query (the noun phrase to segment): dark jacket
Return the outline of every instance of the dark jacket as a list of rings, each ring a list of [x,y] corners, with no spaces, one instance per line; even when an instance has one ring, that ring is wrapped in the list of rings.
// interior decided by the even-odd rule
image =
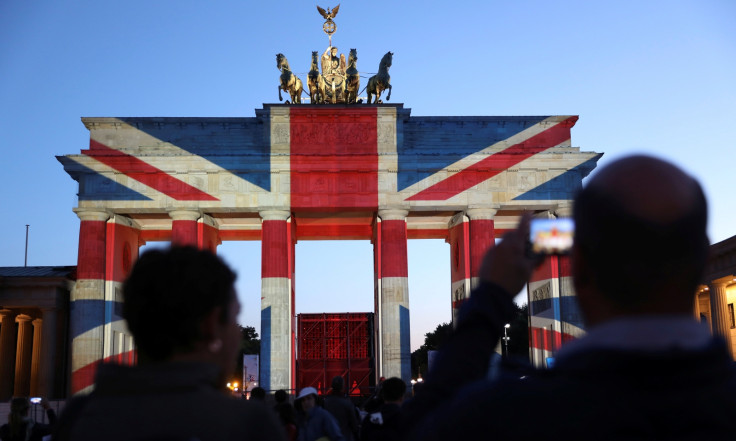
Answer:
[[[736,427],[736,369],[722,340],[714,338],[708,346],[698,350],[666,350],[651,352],[611,349],[590,349],[559,358],[553,369],[539,370],[529,367],[512,375],[506,374],[496,381],[485,380],[483,375],[471,374],[476,381],[459,391],[447,393],[445,402],[431,410],[420,424],[414,423],[416,430],[413,438],[419,440],[474,439],[484,437],[507,440],[524,439],[635,439],[667,439],[710,440],[733,439]],[[480,347],[493,347],[497,339],[488,342],[489,328],[496,327],[500,332],[504,322],[476,322],[479,333],[465,333],[466,343]],[[455,378],[468,376],[465,360],[445,357],[439,369],[445,372],[455,371]],[[472,293],[471,302],[477,295],[510,297],[498,288],[485,285],[483,291]],[[431,391],[444,388],[428,378],[425,387]],[[478,357],[486,357],[485,350]],[[467,354],[474,359],[477,354]]]
[[[79,441],[90,440],[126,440],[149,439],[182,440],[285,440],[285,434],[273,411],[261,403],[235,399],[222,392],[217,386],[219,369],[212,364],[183,362],[132,367],[115,365],[103,365],[99,367],[96,377],[95,389],[90,396],[74,398],[62,412],[54,439]]]
[[[345,441],[354,441],[358,432],[358,425],[356,409],[352,402],[346,397],[335,395],[327,395],[324,399],[324,408],[334,416],[339,426]]]
[[[344,439],[336,420],[330,413],[318,405],[306,412],[300,412],[297,439],[300,441],[315,441],[323,437],[328,437],[330,441],[343,441]]]
[[[382,405],[379,411],[366,416],[361,427],[361,441],[398,441],[403,439],[401,435],[401,409],[399,405],[394,403],[387,403]]]

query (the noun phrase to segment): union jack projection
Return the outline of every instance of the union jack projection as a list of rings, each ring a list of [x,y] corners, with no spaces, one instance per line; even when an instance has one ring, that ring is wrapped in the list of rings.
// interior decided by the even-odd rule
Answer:
[[[72,303],[73,363],[72,384],[75,393],[92,385],[91,372],[102,359],[132,361],[135,355],[118,313],[119,286],[137,252],[137,245],[149,240],[177,240],[171,224],[191,221],[204,247],[214,248],[220,240],[262,240],[261,213],[272,209],[290,213],[294,239],[373,239],[376,211],[398,208],[408,211],[406,226],[409,238],[449,238],[449,220],[466,209],[493,208],[496,233],[512,228],[521,210],[549,211],[569,202],[585,176],[593,170],[601,154],[581,151],[570,144],[570,132],[578,116],[468,117],[415,117],[399,105],[313,106],[264,105],[252,118],[82,118],[90,133],[90,146],[79,154],[57,157],[67,171],[79,184],[77,213],[82,221],[80,233],[79,285]],[[562,314],[555,313],[539,326],[550,332],[564,333]],[[531,342],[545,350],[553,349],[555,339],[539,338]],[[550,299],[561,298],[561,289],[551,289]],[[189,212],[201,213],[201,218],[186,218]]]

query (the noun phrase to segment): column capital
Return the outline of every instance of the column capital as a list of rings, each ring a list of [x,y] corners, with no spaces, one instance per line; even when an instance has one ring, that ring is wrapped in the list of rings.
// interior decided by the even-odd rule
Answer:
[[[708,282],[708,286],[722,288],[736,281],[736,277],[732,276],[734,275],[730,275]]]
[[[556,217],[555,216],[551,210],[546,210],[541,212],[533,214],[532,218],[543,219],[553,219]]]
[[[0,320],[4,319],[6,317],[14,318],[14,317],[16,314],[13,310],[7,309],[0,309]]]
[[[43,322],[44,321],[40,318],[36,318],[35,320],[34,318],[32,322],[31,322],[34,327],[36,327],[42,324]]]
[[[81,221],[107,221],[111,217],[109,213],[103,210],[92,210],[86,209],[76,208],[72,210],[77,214],[77,215]]]
[[[32,319],[33,318],[28,315],[24,314],[19,314],[15,319],[16,322],[21,323],[31,321]]]
[[[383,220],[405,220],[408,214],[408,210],[398,209],[382,209],[378,211],[378,216]]]
[[[176,209],[174,210],[170,210],[168,213],[171,219],[175,221],[197,221],[201,217],[201,213],[198,210]]]
[[[555,216],[559,218],[560,217],[572,217],[573,213],[573,207],[572,203],[561,203],[554,211]]]
[[[260,218],[264,221],[276,220],[285,221],[291,216],[291,212],[284,210],[265,210],[259,212]]]
[[[464,211],[470,220],[492,220],[498,211],[498,209],[494,208],[470,208]]]

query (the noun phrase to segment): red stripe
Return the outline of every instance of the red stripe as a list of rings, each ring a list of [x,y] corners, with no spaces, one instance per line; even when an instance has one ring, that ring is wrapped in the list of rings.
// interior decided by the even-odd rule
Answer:
[[[559,268],[559,277],[572,277],[572,272],[571,261],[569,256],[558,256]]]
[[[330,225],[299,225],[297,222],[297,237],[301,240],[323,240],[330,239],[353,240],[370,240],[372,235],[373,228],[369,225],[340,225],[336,224]]]
[[[81,221],[79,238],[78,259],[77,275],[78,279],[96,279],[101,280],[105,278],[106,235],[106,221]]]
[[[202,222],[197,222],[197,246],[198,248],[211,251],[212,253],[216,253],[217,247],[221,242],[219,238],[217,228],[211,226]]]
[[[292,107],[290,111],[290,166],[291,206],[295,209],[320,209],[329,210],[337,208],[349,209],[364,208],[377,209],[378,203],[377,108],[325,109],[309,108]]]
[[[407,229],[407,235],[408,239],[437,239],[448,240],[448,230],[443,228],[444,229]]]
[[[291,245],[289,239],[287,230],[288,226],[286,220],[264,220],[262,224],[262,278],[275,277],[289,278],[289,249]]]
[[[139,244],[139,230],[123,225],[112,222],[107,224],[107,239],[106,280],[118,282],[123,282],[131,269],[133,262],[138,258]]]
[[[141,237],[142,245],[149,241],[171,241],[171,230],[165,229],[167,230],[145,230],[141,231]],[[258,237],[260,240],[260,235]]]
[[[225,241],[238,240],[249,240],[247,241],[255,240],[260,241],[262,237],[262,233],[261,230],[220,230],[219,235],[220,239]]]
[[[544,259],[542,264],[535,268],[529,281],[532,282],[536,282],[545,280],[550,279],[556,279],[559,277],[558,268],[558,256],[549,256]]]
[[[529,330],[531,347],[535,349],[540,349],[552,352],[559,350],[562,344],[577,339],[573,335],[556,331],[552,331],[548,329],[544,328],[531,327]]]
[[[135,157],[109,147],[101,143],[90,139],[90,149],[81,152],[142,183],[177,200],[201,200],[214,201],[218,199],[182,181],[171,176],[165,172]]]
[[[470,258],[468,242],[469,227],[467,222],[461,222],[449,229],[449,241],[451,249],[451,281],[454,282],[470,278]]]
[[[411,197],[405,200],[446,200],[468,189],[497,175],[511,167],[534,155],[542,152],[570,139],[570,129],[577,120],[578,116],[573,116],[540,133],[529,138],[522,142],[509,147],[476,163],[442,181],[435,184]]]
[[[479,276],[479,271],[483,258],[488,250],[495,244],[494,229],[494,221],[491,219],[477,219],[475,220],[470,220],[469,229],[470,256],[471,268],[471,275],[475,277]]]
[[[85,388],[94,384],[94,379],[97,368],[100,364],[105,363],[117,362],[117,364],[135,364],[137,356],[136,351],[129,351],[127,352],[107,357],[105,359],[96,361],[74,371],[71,375],[71,390],[72,394],[76,394]],[[130,363],[121,363],[127,359]]]
[[[408,277],[407,254],[407,237],[406,222],[403,220],[383,220],[381,223],[381,277]]]
[[[184,246],[188,245],[191,246],[198,246],[197,229],[197,220],[172,220],[172,236],[171,241],[173,245]]]

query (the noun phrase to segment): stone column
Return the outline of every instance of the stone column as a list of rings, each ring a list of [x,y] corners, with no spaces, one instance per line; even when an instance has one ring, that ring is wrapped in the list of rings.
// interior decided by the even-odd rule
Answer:
[[[30,384],[32,355],[33,333],[31,327],[31,317],[24,314],[20,314],[15,318],[18,325],[18,331],[15,368],[14,396],[29,396],[30,392]]]
[[[4,402],[10,399],[13,395],[13,375],[15,363],[16,341],[16,328],[15,321],[16,313],[8,309],[0,309],[0,397],[0,401]]]
[[[453,325],[456,324],[457,316],[461,306],[470,295],[471,285],[471,268],[469,234],[469,223],[467,217],[462,213],[458,213],[451,218],[448,227],[448,234],[447,241],[450,245],[451,283],[451,316]]]
[[[79,252],[78,256],[77,273],[78,279],[71,294],[69,327],[72,340],[71,351],[71,393],[74,394],[85,391],[91,391],[97,364],[103,359],[105,311],[105,284],[107,229],[106,221],[110,218],[108,213],[99,211],[75,210],[80,218]]]
[[[382,349],[381,370],[381,375],[385,377],[398,377],[409,383],[411,379],[410,352],[410,327],[408,281],[407,250],[407,243],[406,210],[395,210],[379,210],[381,237],[379,248],[381,265],[380,320]]]
[[[208,250],[215,254],[217,251],[217,247],[221,242],[216,222],[209,215],[202,215],[197,222],[197,244],[198,248]]]
[[[40,378],[42,350],[42,326],[43,322],[42,319],[36,318],[31,322],[33,326],[33,346],[31,362],[30,392],[30,396],[37,396],[46,395],[40,393]]]
[[[291,389],[292,365],[294,346],[291,340],[292,330],[292,304],[290,270],[290,251],[292,246],[291,229],[288,221],[290,211],[261,211],[262,225],[262,281],[260,378],[262,387],[268,390]]]
[[[551,255],[545,258],[543,262],[533,272],[527,285],[530,316],[530,337],[531,349],[537,349],[531,352],[533,364],[538,367],[545,366],[545,358],[552,356],[561,345],[561,333],[560,292],[559,267],[558,256]],[[534,216],[538,218],[555,218],[551,212],[544,212]]]
[[[173,210],[168,213],[172,219],[172,235],[171,244],[181,246],[185,245],[196,246],[198,245],[197,234],[197,220],[202,216],[197,210]]]
[[[565,342],[576,338],[582,337],[585,333],[582,315],[578,304],[573,282],[571,261],[569,255],[560,255],[558,259],[559,301],[560,338],[556,344],[565,344]],[[556,218],[569,218],[573,216],[573,209],[572,202],[566,202],[559,205],[555,212]]]
[[[709,286],[711,310],[712,333],[725,339],[728,348],[731,353],[732,357],[734,356],[731,343],[731,330],[726,289],[726,286],[733,281],[733,276],[729,276],[709,282]]]
[[[471,278],[471,289],[475,288],[479,282],[479,270],[483,259],[488,250],[495,245],[495,227],[493,218],[498,210],[490,208],[472,208],[465,211],[469,221],[470,268]]]

